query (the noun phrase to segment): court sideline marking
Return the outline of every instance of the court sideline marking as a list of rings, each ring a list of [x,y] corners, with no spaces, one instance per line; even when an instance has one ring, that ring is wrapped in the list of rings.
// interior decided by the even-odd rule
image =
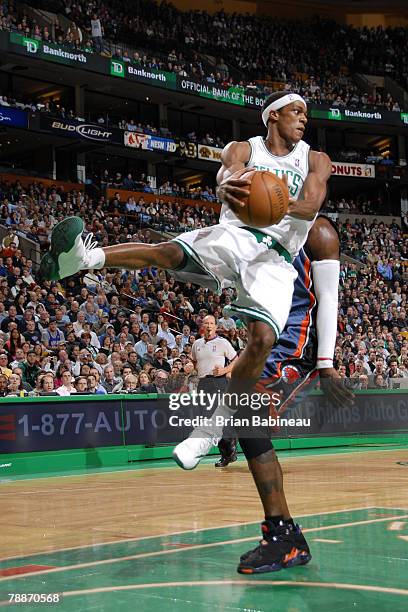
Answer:
[[[252,536],[244,538],[189,546],[188,548],[165,549],[161,551],[157,551],[107,559],[68,566],[42,570],[28,574],[20,574],[15,576],[0,578],[0,583],[2,582],[41,575],[45,575],[73,570],[99,566],[150,557],[180,553],[186,551],[201,550],[217,546],[229,545],[251,541],[258,540],[259,536],[256,537]],[[389,521],[404,518],[408,518],[408,514],[404,515],[392,516],[375,519],[371,519],[320,527],[316,527],[302,530],[305,533],[318,532],[343,528]]]
[[[230,585],[258,587],[263,586],[288,586],[314,588],[333,588],[338,589],[367,591],[408,596],[408,590],[391,587],[382,587],[374,585],[363,585],[346,583],[328,582],[312,582],[280,580],[276,581],[268,580],[257,581],[247,580],[215,580],[213,581],[196,581],[140,584],[111,587],[99,587],[101,588],[62,592],[63,597],[84,595],[116,591],[123,591],[136,589],[176,587],[209,586],[223,586]],[[1,601],[0,605],[5,605]]]

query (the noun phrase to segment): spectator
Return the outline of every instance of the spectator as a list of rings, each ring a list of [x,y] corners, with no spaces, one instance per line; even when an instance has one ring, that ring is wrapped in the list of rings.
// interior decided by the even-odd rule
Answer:
[[[0,370],[1,374],[5,375],[7,379],[11,376],[12,372],[12,371],[8,366],[9,358],[7,353],[5,352],[1,352],[0,355]]]
[[[136,343],[134,347],[139,358],[139,359],[143,360],[147,354],[148,353],[149,341],[149,335],[147,331],[143,331],[141,334],[141,339]]]
[[[124,385],[122,391],[122,392],[129,393],[137,393],[138,391],[138,377],[133,374],[129,374],[124,377]]]
[[[167,343],[168,348],[171,349],[175,347],[176,347],[176,343],[174,334],[170,331],[168,322],[167,321],[163,321],[161,325],[161,329],[157,334],[160,339],[165,339]]]
[[[167,384],[169,375],[168,374],[165,370],[158,369],[156,372],[153,382],[153,387],[155,388],[155,392],[161,394],[167,393]]]
[[[0,397],[5,397],[8,393],[8,379],[4,374],[0,374]]]
[[[97,53],[102,53],[103,49],[103,28],[100,20],[97,14],[94,12],[91,22],[91,34],[94,47]]]
[[[159,347],[156,348],[155,353],[155,358],[152,364],[154,368],[157,368],[165,371],[169,373],[171,369],[170,365],[164,357],[164,352],[163,348],[159,346]]]
[[[44,345],[47,349],[51,349],[55,350],[59,348],[65,342],[65,338],[63,332],[58,329],[57,325],[57,321],[54,315],[49,320],[48,326],[42,334],[41,340]]]
[[[107,365],[104,370],[103,378],[101,382],[102,387],[106,390],[107,393],[112,393],[114,388],[118,381],[114,379],[114,375],[115,375],[113,366],[111,365]]]
[[[235,321],[230,315],[228,309],[224,309],[223,312],[223,317],[219,318],[217,322],[217,326],[221,328],[222,328],[223,331],[228,332],[233,329],[236,329],[236,325]]]
[[[388,361],[388,364],[389,368],[387,373],[388,377],[388,379],[393,378],[401,378],[406,377],[406,376],[403,371],[398,366],[398,361],[396,357],[390,357]]]
[[[20,375],[13,372],[8,379],[8,391],[7,395],[17,397],[24,397],[28,392],[24,389],[21,377]]]
[[[88,382],[87,378],[83,376],[80,376],[76,378],[75,383],[75,387],[77,394],[88,394],[89,390],[88,389]]]
[[[387,381],[382,374],[376,374],[374,377],[374,387],[381,390],[387,389],[388,386]]]
[[[22,381],[28,383],[33,389],[36,385],[36,379],[41,369],[37,364],[37,356],[34,350],[29,350],[26,359],[21,362],[19,366],[22,372]]]
[[[50,373],[47,373],[42,375],[39,381],[39,392],[42,394],[54,394],[55,390],[54,376]]]
[[[62,384],[56,389],[56,393],[61,396],[68,396],[77,392],[75,387],[73,384],[73,378],[71,372],[68,370],[63,372],[61,376],[62,380]]]

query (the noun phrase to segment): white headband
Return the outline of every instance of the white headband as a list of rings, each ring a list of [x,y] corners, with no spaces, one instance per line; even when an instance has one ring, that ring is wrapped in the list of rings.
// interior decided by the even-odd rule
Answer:
[[[262,119],[266,128],[268,123],[269,115],[270,111],[274,110],[278,110],[287,105],[292,103],[296,101],[300,101],[307,107],[305,100],[299,95],[295,93],[291,93],[284,96],[278,99],[267,106],[262,112]]]

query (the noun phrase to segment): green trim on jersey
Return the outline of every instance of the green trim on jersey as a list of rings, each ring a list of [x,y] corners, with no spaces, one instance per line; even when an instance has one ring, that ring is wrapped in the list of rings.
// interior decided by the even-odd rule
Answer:
[[[281,256],[291,265],[293,260],[290,254],[278,241],[274,239],[269,235],[259,230],[248,226],[244,226],[241,228],[253,234],[256,239],[258,243],[266,245],[269,250],[274,250]]]
[[[237,311],[238,314],[242,314],[249,318],[256,320],[260,320],[268,324],[272,328],[275,333],[276,337],[276,341],[279,339],[280,333],[279,329],[276,323],[269,314],[256,308],[247,306],[246,307],[240,306],[236,304],[231,304],[224,307],[224,309],[233,311]]]
[[[211,278],[215,281],[217,288],[217,292],[221,292],[221,284],[217,277],[208,269],[202,261],[200,257],[194,250],[191,246],[186,243],[180,238],[176,236],[172,241],[180,245],[187,257],[191,258],[196,265],[200,268]],[[176,271],[184,271],[179,266]]]

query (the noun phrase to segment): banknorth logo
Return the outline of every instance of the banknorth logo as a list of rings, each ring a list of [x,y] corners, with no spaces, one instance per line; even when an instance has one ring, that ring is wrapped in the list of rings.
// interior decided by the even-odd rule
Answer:
[[[74,125],[57,121],[53,121],[51,125],[53,129],[63,130],[69,132],[76,132],[82,137],[89,139],[102,141],[106,141],[110,139],[112,132],[98,129],[98,128],[90,124]]]
[[[339,109],[337,108],[330,108],[329,111],[329,119],[340,120],[341,120],[341,113]]]
[[[26,38],[23,39],[23,44],[26,48],[27,52],[31,53],[32,54],[36,54],[39,48],[39,43],[37,40]]]
[[[125,67],[124,62],[123,62],[116,60],[111,60],[110,63],[110,72],[111,76],[114,76],[124,78],[125,74]]]

